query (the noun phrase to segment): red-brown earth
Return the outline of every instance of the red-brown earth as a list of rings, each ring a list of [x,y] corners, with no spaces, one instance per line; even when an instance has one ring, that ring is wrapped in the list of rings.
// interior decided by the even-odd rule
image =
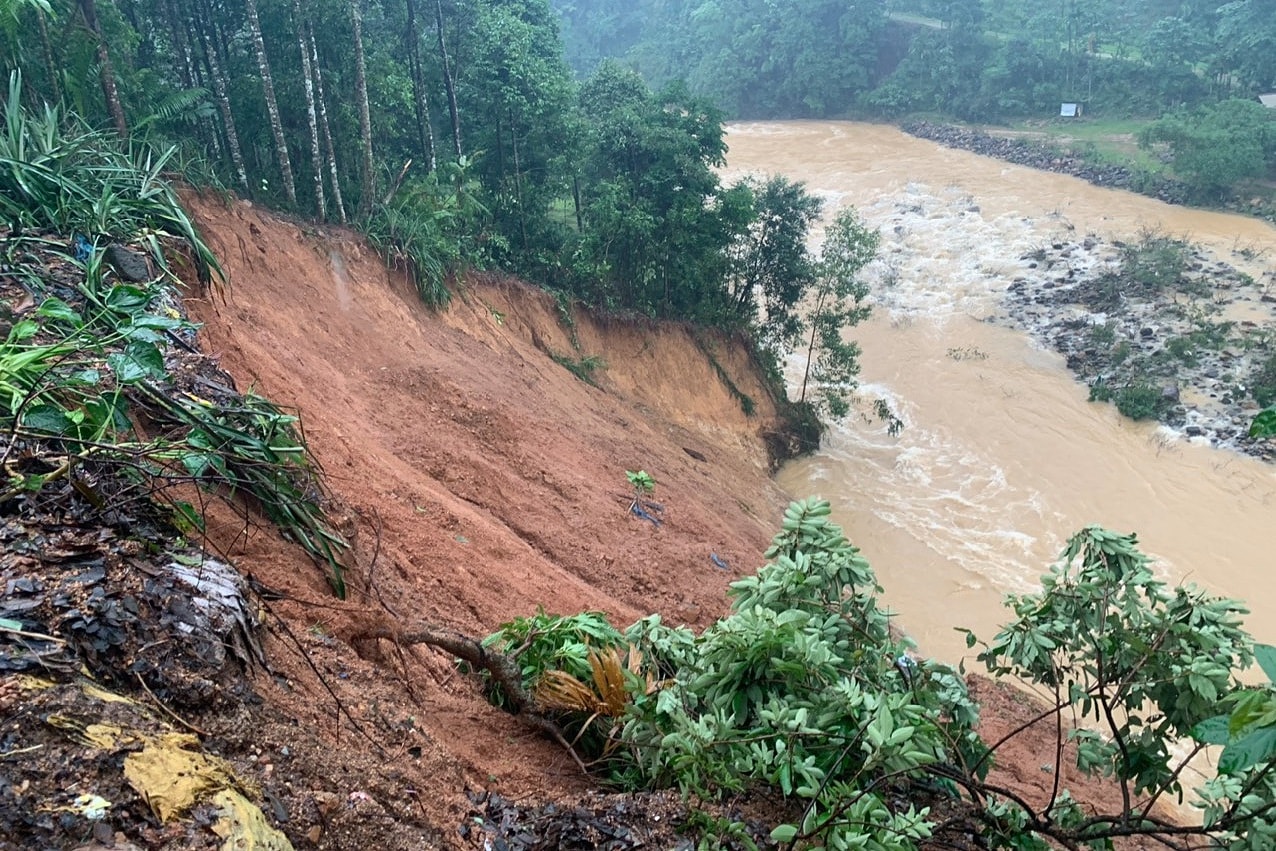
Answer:
[[[206,748],[228,758],[242,777],[260,785],[267,813],[298,848],[482,848],[482,835],[459,831],[479,808],[467,792],[493,792],[515,802],[584,801],[591,807],[615,806],[652,825],[677,817],[676,797],[617,803],[589,797],[597,789],[556,742],[485,702],[479,686],[440,651],[355,639],[381,626],[406,627],[423,620],[476,637],[540,607],[557,614],[600,609],[621,626],[651,612],[699,628],[725,613],[727,583],[756,570],[788,497],[771,480],[763,436],[776,427],[775,405],[743,347],[682,325],[598,318],[512,280],[472,275],[444,312],[426,310],[409,282],[350,232],[279,220],[245,203],[190,198],[194,214],[229,275],[226,286],[185,299],[190,316],[203,324],[199,342],[238,383],[298,412],[314,457],[323,465],[338,526],[352,543],[347,601],[336,600],[315,564],[267,523],[248,523],[224,508],[211,511],[206,543],[275,595],[264,606],[266,667],[249,673],[257,696],[233,710],[196,715]],[[1040,801],[1050,794],[1055,760],[1052,723],[1041,723],[1003,747],[993,779]],[[993,742],[1039,711],[1017,692],[982,683],[984,736]],[[658,527],[630,514],[626,469],[652,474],[665,521]],[[154,848],[194,847],[189,827],[116,838]],[[1119,801],[1115,789],[1066,776],[1067,784],[1088,807]],[[594,363],[589,384],[554,359]],[[0,682],[0,718],[17,693],[16,681]],[[757,407],[747,416],[724,376]],[[652,845],[670,847],[668,832]]]

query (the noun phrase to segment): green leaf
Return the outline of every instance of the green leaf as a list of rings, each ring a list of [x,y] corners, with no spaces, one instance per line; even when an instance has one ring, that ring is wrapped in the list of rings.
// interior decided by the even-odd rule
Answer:
[[[1271,683],[1276,683],[1276,646],[1261,644],[1256,644],[1254,650],[1255,659],[1260,667]]]
[[[105,301],[107,307],[112,310],[123,313],[137,313],[144,309],[149,302],[151,297],[147,292],[137,287],[125,285],[117,285],[110,290]]]
[[[193,326],[181,318],[174,318],[150,313],[146,313],[133,318],[131,325],[135,328],[148,328],[158,330],[176,330]]]
[[[1276,726],[1258,728],[1227,745],[1219,757],[1219,773],[1232,773],[1244,770],[1260,763],[1270,761],[1276,754]]]
[[[1251,423],[1248,433],[1251,438],[1268,438],[1276,436],[1276,405],[1265,409],[1256,415]]]
[[[86,402],[85,409],[88,415],[88,421],[94,431],[109,432],[125,432],[130,429],[131,424],[126,414],[124,400],[117,395],[109,397],[99,397]]]
[[[57,406],[49,404],[41,404],[32,406],[25,411],[22,417],[22,426],[31,431],[54,435],[60,435],[68,433],[71,429],[71,423],[65,411]]]
[[[152,329],[134,324],[121,329],[122,336],[127,340],[154,343],[159,343],[164,339],[162,335],[156,331]]]
[[[58,297],[48,297],[41,305],[37,311],[38,315],[53,320],[67,322],[79,328],[83,321],[79,313]]]
[[[778,843],[792,842],[797,837],[798,829],[796,825],[788,824],[780,824],[771,831],[770,836],[771,840]]]
[[[107,361],[116,375],[117,381],[122,384],[133,384],[148,378],[161,378],[165,373],[163,355],[153,343],[136,341],[129,344],[123,352],[113,353],[107,357]]]
[[[202,452],[191,452],[182,454],[180,460],[183,466],[192,477],[201,477],[209,468],[213,462],[213,458],[208,453]]]
[[[1225,745],[1230,741],[1229,722],[1229,715],[1220,715],[1202,721],[1195,725],[1190,731],[1193,739],[1201,743],[1216,745]]]
[[[10,330],[8,336],[7,341],[11,343],[23,341],[32,337],[39,331],[39,325],[34,320],[24,319],[14,324]]]
[[[173,504],[173,519],[176,526],[185,534],[195,531],[203,532],[205,528],[204,518],[189,502],[179,501]]]
[[[101,381],[101,373],[95,369],[83,369],[75,372],[67,376],[64,383],[69,386],[90,386],[95,385]]]

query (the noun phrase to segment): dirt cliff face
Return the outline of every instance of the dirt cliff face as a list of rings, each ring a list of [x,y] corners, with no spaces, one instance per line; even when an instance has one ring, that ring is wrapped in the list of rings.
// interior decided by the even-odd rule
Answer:
[[[423,308],[410,284],[349,232],[282,222],[250,206],[192,199],[196,218],[230,274],[225,290],[187,298],[190,315],[204,324],[200,342],[239,383],[296,410],[331,490],[333,515],[353,545],[347,601],[334,600],[319,569],[266,523],[211,506],[207,544],[232,559],[264,592],[268,668],[252,673],[255,696],[235,711],[196,714],[209,746],[259,787],[272,817],[298,848],[482,848],[482,832],[466,829],[476,815],[501,823],[513,803],[579,802],[525,817],[542,828],[540,848],[558,842],[594,843],[591,824],[613,825],[653,847],[675,847],[682,807],[675,794],[606,799],[559,745],[485,701],[476,682],[439,651],[357,639],[380,626],[428,622],[477,637],[541,607],[555,614],[600,609],[621,626],[649,613],[699,628],[725,613],[727,584],[756,570],[787,500],[770,479],[762,434],[775,428],[775,408],[742,348],[677,325],[598,319],[577,311],[566,315],[552,297],[509,280],[471,277],[446,312]],[[1035,801],[1049,799],[1054,763],[1054,724],[1042,722],[1004,747],[991,778]],[[982,733],[991,742],[1028,723],[1040,709],[1014,690],[977,683],[984,705]],[[659,527],[630,514],[626,469],[649,471],[664,509]],[[1068,774],[1068,784],[1087,808],[1116,799],[1116,789]],[[149,848],[190,848],[191,832],[148,835]],[[754,415],[743,413],[740,394],[754,400]]]
[[[348,603],[333,600],[319,571],[272,529],[220,514],[210,526],[211,540],[261,583],[287,595],[270,606],[279,619],[267,648],[276,670],[255,683],[278,723],[255,730],[260,761],[273,764],[281,798],[294,802],[296,830],[310,817],[325,848],[375,838],[384,847],[452,843],[467,806],[464,788],[495,788],[508,796],[549,795],[583,788],[579,772],[560,750],[485,703],[478,691],[441,653],[342,642],[374,622],[427,620],[473,635],[485,635],[505,620],[537,611],[605,610],[620,626],[655,611],[671,622],[701,627],[726,611],[726,584],[757,569],[784,502],[770,478],[759,432],[773,425],[774,407],[751,362],[726,340],[699,337],[686,327],[566,314],[551,296],[510,281],[471,277],[445,312],[428,312],[406,280],[345,231],[316,231],[268,217],[249,205],[195,201],[194,212],[230,276],[225,291],[187,300],[202,341],[238,382],[297,410],[355,550]],[[652,474],[664,519],[659,527],[629,514],[628,469]],[[594,383],[584,381],[554,358],[576,364]],[[757,410],[747,417],[737,394],[752,398]]]

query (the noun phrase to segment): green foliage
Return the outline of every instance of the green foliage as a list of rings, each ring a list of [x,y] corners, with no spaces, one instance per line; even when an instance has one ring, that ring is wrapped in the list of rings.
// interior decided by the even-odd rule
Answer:
[[[6,456],[21,442],[32,458],[48,452],[61,460],[53,475],[11,477],[0,489],[0,503],[22,494],[37,494],[49,482],[69,477],[76,491],[99,510],[112,502],[161,500],[172,503],[175,522],[198,526],[200,519],[187,503],[173,503],[166,491],[175,483],[196,482],[231,500],[247,498],[327,569],[334,591],[344,594],[342,555],[347,544],[328,526],[321,507],[322,489],[294,417],[254,394],[206,400],[178,388],[169,372],[169,344],[195,328],[172,309],[174,276],[164,254],[170,233],[177,233],[204,274],[219,269],[154,163],[128,164],[110,138],[80,130],[63,140],[53,112],[32,119],[11,99],[4,176],[13,192],[31,205],[17,211],[19,227],[47,229],[80,227],[120,244],[143,245],[164,274],[144,286],[113,282],[105,251],[81,236],[74,240],[82,259],[62,255],[59,262],[75,269],[80,282],[73,303],[46,294],[48,269],[38,258],[63,251],[64,241],[10,234],[4,247],[41,303],[34,312],[13,325],[0,347],[0,426],[9,434]],[[97,490],[94,481],[127,482],[126,495]],[[160,436],[135,435],[134,419],[150,422]],[[89,200],[85,185],[98,195]]]
[[[1186,279],[1192,247],[1186,240],[1172,237],[1155,230],[1146,229],[1141,232],[1137,241],[1121,245],[1120,274],[1124,282],[1128,284],[1127,290],[1139,295],[1150,296],[1170,291],[1183,290],[1189,286]]]
[[[756,324],[758,344],[777,360],[782,357],[802,339],[803,325],[798,306],[817,280],[817,268],[805,247],[810,227],[819,217],[822,205],[819,199],[809,194],[804,185],[776,175],[764,181],[746,179],[742,185],[751,194],[753,212],[748,229],[739,234],[729,250],[730,262],[727,281],[731,299],[743,325]]]
[[[222,275],[217,260],[198,233],[163,174],[175,152],[173,148],[157,153],[145,145],[127,146],[62,115],[58,108],[45,105],[41,111],[29,110],[21,103],[22,81],[20,72],[11,73],[0,141],[0,214],[14,232],[45,229],[66,234],[78,233],[103,246],[111,240],[137,239],[163,271],[170,272],[165,243],[178,242],[183,246],[201,281],[207,284],[212,274]]]
[[[597,386],[594,376],[596,370],[607,367],[604,359],[595,355],[583,355],[577,358],[573,358],[569,356],[551,353],[551,359],[569,371],[580,380],[593,386]]]
[[[583,227],[577,249],[583,265],[576,293],[592,306],[636,311],[650,316],[673,317],[711,325],[730,325],[735,314],[727,294],[728,249],[751,216],[747,192],[723,190],[714,169],[723,164],[725,151],[720,113],[710,103],[691,96],[683,86],[675,85],[653,94],[638,76],[609,62],[581,87],[579,98],[585,129],[585,150],[580,167],[579,208]]]
[[[426,306],[437,309],[446,307],[452,298],[446,281],[470,264],[483,261],[474,237],[487,213],[477,198],[477,185],[470,173],[468,160],[463,158],[410,185],[385,204],[377,207],[364,227],[365,234],[392,266],[404,268]]]
[[[1276,834],[1276,687],[1276,647],[1256,645],[1241,625],[1242,605],[1187,586],[1172,588],[1155,577],[1135,538],[1090,525],[1072,537],[1036,593],[1007,598],[1013,617],[978,654],[992,675],[1018,677],[1055,696],[1045,713],[1083,722],[1061,736],[1074,742],[1078,770],[1087,776],[1112,778],[1121,792],[1109,809],[1090,815],[1059,785],[1038,807],[983,782],[994,755],[973,731],[979,715],[959,674],[946,666],[914,657],[876,602],[881,591],[869,565],[829,519],[829,503],[810,499],[791,504],[757,574],[730,585],[731,613],[698,634],[650,615],[620,634],[597,612],[564,618],[544,615],[507,624],[488,643],[516,656],[528,687],[559,668],[583,680],[598,668],[596,648],[637,650],[647,667],[646,688],[628,687],[625,717],[605,769],[615,782],[631,787],[676,786],[689,795],[710,800],[764,789],[790,800],[794,821],[770,826],[773,842],[808,842],[821,847],[913,851],[934,833],[928,810],[910,804],[920,788],[968,799],[989,848],[1109,847],[1113,837],[1136,833],[1164,838],[1183,828],[1156,820],[1148,802],[1183,793],[1187,759],[1169,745],[1187,739],[1224,746],[1218,774],[1196,790],[1205,824],[1187,829],[1192,838],[1246,851],[1267,848]],[[1242,686],[1236,674],[1256,660],[1269,680],[1262,686]],[[718,831],[712,820],[698,819],[700,830]],[[586,701],[580,717],[600,711]]]
[[[1263,360],[1251,374],[1248,382],[1251,395],[1260,406],[1269,407],[1276,403],[1276,353],[1273,353]]]
[[[869,292],[867,284],[860,279],[860,272],[875,258],[880,239],[879,233],[865,225],[851,207],[840,213],[827,231],[817,268],[817,282],[813,290],[814,302],[808,321],[807,364],[799,395],[799,404],[807,401],[808,385],[814,385],[813,402],[834,420],[843,417],[848,413],[858,371],[859,346],[844,339],[844,332],[868,317],[871,309],[865,302]]]
[[[887,806],[882,781],[903,782],[934,763],[979,750],[970,729],[976,717],[959,676],[944,666],[911,660],[905,644],[892,638],[888,615],[875,606],[879,590],[869,565],[828,520],[828,502],[809,500],[791,505],[767,555],[770,565],[731,586],[732,613],[697,636],[649,620],[635,625],[629,636],[677,673],[667,688],[638,699],[622,735],[633,761],[621,774],[624,781],[641,785],[671,783],[699,796],[716,797],[762,785],[799,800],[806,807],[799,824],[777,827],[777,836],[819,838],[835,849],[867,833],[871,848],[907,848],[930,832],[925,811]]]
[[[1087,293],[1087,305],[1096,311],[1111,311],[1120,308],[1127,299],[1151,300],[1161,296],[1182,293],[1200,296],[1209,294],[1205,281],[1190,274],[1193,262],[1193,245],[1184,239],[1170,236],[1154,229],[1142,229],[1136,241],[1120,244],[1119,267],[1102,275],[1095,288]],[[1098,344],[1116,330],[1096,330],[1091,332]]]
[[[1158,387],[1146,381],[1136,381],[1130,384],[1115,388],[1101,379],[1090,386],[1089,401],[1096,402],[1113,402],[1121,414],[1134,420],[1159,420],[1171,403]]]
[[[1271,406],[1258,413],[1254,418],[1248,431],[1249,436],[1253,438],[1268,438],[1276,436],[1276,406]]]
[[[625,475],[629,483],[635,492],[636,496],[644,496],[650,494],[654,491],[655,481],[644,469],[637,471],[626,471]]]
[[[1078,760],[1088,773],[1109,774],[1138,791],[1180,787],[1167,743],[1188,736],[1195,725],[1214,714],[1220,700],[1234,688],[1234,671],[1253,662],[1252,641],[1240,625],[1245,609],[1235,600],[1213,597],[1191,586],[1170,588],[1153,576],[1148,559],[1137,550],[1137,538],[1090,526],[1071,538],[1037,594],[1011,596],[1007,603],[1017,618],[1002,629],[979,656],[993,674],[1013,674],[1051,688],[1082,717],[1095,719],[1110,737],[1081,736]]]
[[[1265,107],[1255,101],[1234,98],[1221,102],[1167,115],[1145,129],[1138,138],[1142,146],[1167,143],[1173,156],[1174,169],[1202,198],[1217,198],[1240,180],[1262,176],[1271,164],[1276,162],[1276,122]]]
[[[513,658],[520,668],[524,688],[531,693],[545,672],[560,670],[580,680],[589,680],[592,672],[589,660],[590,651],[625,647],[624,636],[610,624],[605,614],[591,611],[567,616],[551,615],[539,608],[536,615],[507,622],[483,641],[483,645]],[[492,698],[499,705],[505,705],[508,696],[497,693]]]

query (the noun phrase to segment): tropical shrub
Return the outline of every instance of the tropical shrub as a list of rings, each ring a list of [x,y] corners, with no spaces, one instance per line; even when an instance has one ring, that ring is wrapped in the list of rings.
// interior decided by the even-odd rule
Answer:
[[[1172,588],[1156,578],[1135,537],[1090,525],[1072,537],[1037,593],[1008,597],[1012,617],[977,657],[993,675],[1018,677],[1049,696],[1038,718],[1057,718],[1059,756],[1070,741],[1081,773],[1113,779],[1120,799],[1104,812],[1085,812],[1059,782],[1040,807],[985,780],[1006,738],[989,747],[974,733],[979,714],[958,671],[918,657],[876,603],[881,590],[869,565],[829,519],[829,503],[810,499],[792,503],[757,575],[731,584],[732,612],[698,634],[650,615],[620,635],[593,612],[581,622],[537,615],[544,631],[519,621],[497,633],[503,646],[515,648],[528,685],[574,669],[586,724],[606,715],[605,768],[611,781],[630,788],[673,786],[704,800],[760,791],[784,797],[788,819],[772,827],[773,840],[828,848],[915,849],[937,832],[929,808],[916,802],[945,796],[992,848],[1041,851],[1051,847],[1110,848],[1113,838],[1138,834],[1237,849],[1269,848],[1276,831],[1276,686],[1242,687],[1236,673],[1257,660],[1270,680],[1276,677],[1276,648],[1256,644],[1241,625],[1242,605],[1189,586]],[[1183,797],[1187,763],[1210,744],[1224,746],[1217,775],[1200,786],[1195,799],[1204,823],[1186,827],[1163,819],[1156,805],[1170,796]],[[1185,755],[1170,745],[1175,741],[1194,743]]]

